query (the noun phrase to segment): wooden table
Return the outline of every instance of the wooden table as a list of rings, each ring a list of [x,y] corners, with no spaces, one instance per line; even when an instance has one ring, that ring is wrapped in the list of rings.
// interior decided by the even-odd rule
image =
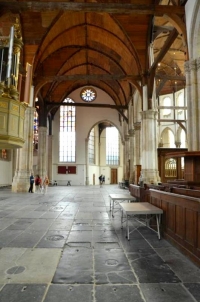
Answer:
[[[138,202],[134,203],[121,203],[120,206],[122,211],[121,218],[121,225],[123,228],[123,223],[126,222],[126,236],[129,241],[129,236],[131,232],[133,232],[136,228],[135,228],[131,231],[129,229],[129,220],[131,219],[135,219],[141,222],[136,215],[140,215],[145,216],[145,225],[157,233],[159,240],[160,238],[160,225],[161,215],[163,214],[163,210],[147,202]],[[149,224],[149,221],[153,218],[151,217],[156,216],[156,218],[157,230],[152,229]]]
[[[134,201],[136,201],[136,198],[127,193],[128,194],[109,194],[110,202],[110,210],[112,213],[112,217],[114,217],[114,211],[115,205],[117,205],[122,202],[125,201],[129,202]]]

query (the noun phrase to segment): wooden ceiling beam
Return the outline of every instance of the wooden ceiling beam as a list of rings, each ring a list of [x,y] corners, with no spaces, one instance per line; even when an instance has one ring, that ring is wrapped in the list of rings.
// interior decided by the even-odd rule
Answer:
[[[167,80],[182,81],[186,81],[186,77],[185,76],[171,75],[164,75],[156,74],[155,78],[158,79]]]
[[[46,101],[45,100],[45,104],[49,106],[49,107],[62,106],[66,106],[89,107],[90,107],[107,108],[119,110],[127,110],[128,108],[128,106],[122,106],[107,104],[98,104],[90,102],[78,103],[59,103],[51,101],[52,102]],[[121,111],[120,112],[121,114]]]
[[[150,72],[156,68],[158,63],[162,61],[162,60],[173,43],[178,36],[178,32],[174,27],[173,31],[171,31],[161,50],[154,61],[154,62],[151,67],[150,70]]]
[[[47,76],[37,76],[34,78],[38,81],[36,82],[61,82],[65,81],[86,80],[91,80],[95,81],[95,80],[99,81],[100,80],[106,81],[107,80],[128,80],[130,79],[138,81],[142,80],[140,75],[130,75],[116,74],[110,75],[112,74],[77,74],[73,75],[67,75]]]
[[[162,16],[165,14],[169,15],[174,14],[184,15],[185,13],[184,6],[159,5],[138,5],[122,3],[80,3],[61,1],[55,1],[57,2],[49,1],[23,1],[9,0],[11,1],[5,0],[1,0],[1,8],[9,9],[12,11],[28,11],[37,12],[46,11],[59,10],[73,12],[90,12],[118,14],[137,14]]]

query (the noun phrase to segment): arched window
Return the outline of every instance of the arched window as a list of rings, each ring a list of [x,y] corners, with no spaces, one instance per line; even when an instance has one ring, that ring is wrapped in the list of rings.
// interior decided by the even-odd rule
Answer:
[[[107,127],[106,130],[106,164],[109,165],[119,165],[119,133],[116,127]]]
[[[165,97],[163,101],[163,106],[167,107],[171,106],[171,101],[170,97]],[[171,109],[167,108],[163,110],[163,116],[167,116],[166,117],[170,115],[171,113]]]
[[[165,177],[175,177],[177,176],[176,161],[175,159],[171,158],[169,160],[168,158],[165,162]]]
[[[174,135],[171,129],[167,127],[163,130],[162,134],[161,138],[162,136],[162,140],[163,146],[165,148],[174,148],[175,146],[175,140]]]
[[[38,115],[37,111],[34,111],[34,121],[33,128],[34,126],[33,132],[34,130],[33,137],[33,142],[34,150],[38,150],[38,125],[39,127]]]
[[[89,157],[89,163],[91,164],[95,164],[95,142],[94,127],[90,132],[88,145]]]
[[[66,99],[65,99],[63,103],[70,103],[73,105],[69,105],[61,106],[60,109],[60,131],[59,152],[59,161],[62,162],[75,162],[75,152],[76,134],[75,130],[76,115],[76,111],[75,106],[73,106],[74,101],[72,99],[68,98]]]

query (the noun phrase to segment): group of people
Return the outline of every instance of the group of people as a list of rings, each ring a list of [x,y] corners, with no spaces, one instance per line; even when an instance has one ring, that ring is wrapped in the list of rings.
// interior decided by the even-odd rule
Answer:
[[[35,188],[36,188],[35,192],[38,193],[42,193],[46,194],[47,193],[47,189],[49,184],[49,181],[48,176],[44,176],[46,177],[42,180],[42,178],[38,175],[36,175],[36,179],[35,177],[34,179],[33,172],[30,177],[30,184],[29,191],[27,192],[31,193],[35,193],[33,191],[33,187],[35,183]]]

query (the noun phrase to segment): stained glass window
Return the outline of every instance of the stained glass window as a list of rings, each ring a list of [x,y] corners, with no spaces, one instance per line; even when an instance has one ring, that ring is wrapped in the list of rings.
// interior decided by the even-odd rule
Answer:
[[[33,123],[34,131],[33,129],[34,133],[33,136],[33,140],[34,150],[38,150],[38,128],[39,124],[38,119],[38,114],[36,110],[34,113],[34,125]]]
[[[83,101],[87,102],[91,102],[95,100],[96,98],[96,92],[93,88],[89,87],[85,87],[87,88],[82,89],[81,93],[81,97]]]
[[[106,128],[106,164],[109,165],[119,165],[119,135],[118,131],[116,127],[110,127]]]
[[[73,106],[74,101],[72,99],[68,98],[62,103],[70,103],[73,105],[69,105],[61,106],[60,109],[60,128],[59,157],[59,161],[62,162],[75,162],[75,154],[76,134],[75,123],[76,117],[76,113],[75,106]]]

